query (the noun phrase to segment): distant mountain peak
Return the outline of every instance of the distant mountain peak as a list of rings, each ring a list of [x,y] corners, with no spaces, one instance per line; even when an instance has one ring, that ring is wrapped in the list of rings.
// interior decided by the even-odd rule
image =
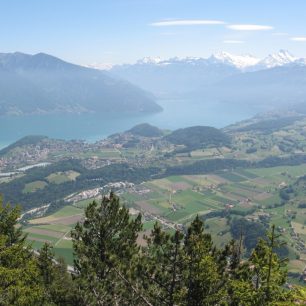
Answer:
[[[278,51],[280,52],[274,53],[269,55],[261,61],[260,62],[259,64],[267,68],[271,68],[281,66],[292,63],[298,60],[298,58],[294,56],[287,50],[282,49]]]
[[[214,54],[207,58],[201,57],[186,57],[184,58],[174,57],[164,60],[159,57],[145,57],[137,61],[135,65],[150,65],[163,66],[177,64],[201,65],[218,64],[222,64],[233,67],[242,71],[249,70],[269,69],[270,68],[281,66],[292,63],[295,63],[301,65],[305,65],[306,59],[300,58],[295,57],[287,50],[282,49],[277,52],[269,55],[263,59],[261,59],[250,54],[235,55],[225,51],[222,51]],[[133,66],[133,64],[126,64],[125,66]]]
[[[162,60],[160,57],[159,57],[145,57],[137,61],[137,64],[158,64],[163,61]]]
[[[217,62],[221,62],[222,63],[231,65],[239,69],[243,69],[252,66],[256,65],[261,60],[249,54],[241,55],[234,55],[224,51],[211,55],[210,60]]]

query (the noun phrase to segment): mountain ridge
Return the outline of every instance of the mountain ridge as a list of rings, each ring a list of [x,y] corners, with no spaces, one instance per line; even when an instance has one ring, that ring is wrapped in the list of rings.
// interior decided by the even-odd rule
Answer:
[[[229,65],[241,70],[247,70],[252,67],[252,69],[267,69],[292,63],[297,62],[304,63],[306,66],[306,58],[300,57],[296,57],[289,52],[290,51],[281,48],[278,52],[272,53],[263,58],[257,57],[251,54],[243,54],[239,55],[230,53],[225,51],[221,51],[213,54],[208,57],[172,57],[167,59],[163,59],[160,57],[152,57],[148,56],[138,60],[135,63],[114,65],[107,64],[106,69],[104,68],[102,64],[93,65],[89,65],[98,69],[102,66],[101,70],[110,70],[114,69],[118,67],[125,67],[139,65],[155,65],[162,66],[169,65],[177,63],[188,63],[195,64],[199,63],[212,64],[224,64]]]
[[[114,66],[110,72],[144,88],[163,98],[171,98],[176,97],[201,99],[207,103],[229,102],[238,104],[259,103],[272,107],[277,107],[286,103],[297,103],[306,102],[305,98],[306,59],[296,57],[286,50],[280,50],[279,52],[269,55],[263,59],[256,58],[250,55],[234,56],[226,52],[222,52],[207,58],[195,58],[189,57],[184,59],[174,58],[168,60],[150,59],[139,61],[133,65]]]
[[[69,63],[58,58],[44,53],[40,53],[32,55],[16,52],[14,53],[0,53],[0,114],[29,114],[57,112],[74,112],[78,113],[87,112],[109,112],[113,111],[130,112],[153,112],[160,111],[161,107],[155,103],[153,95],[128,82],[117,77],[111,76],[109,73]]]

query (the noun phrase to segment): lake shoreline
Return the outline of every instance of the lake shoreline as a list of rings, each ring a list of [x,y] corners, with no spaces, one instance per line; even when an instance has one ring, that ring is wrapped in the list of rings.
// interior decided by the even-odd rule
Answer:
[[[221,128],[249,118],[264,110],[256,106],[252,107],[248,106],[222,104],[222,112],[220,112],[220,103],[208,103],[201,100],[176,99],[158,100],[157,103],[161,105],[163,111],[155,113],[105,113],[59,114],[30,115],[20,116],[2,116],[0,122],[0,150],[25,136],[32,135],[43,135],[48,137],[67,140],[76,139],[82,139],[91,143],[107,137],[112,134],[125,131],[140,123],[148,123],[163,129],[167,129],[172,130],[190,126],[199,125],[212,126],[217,128]]]

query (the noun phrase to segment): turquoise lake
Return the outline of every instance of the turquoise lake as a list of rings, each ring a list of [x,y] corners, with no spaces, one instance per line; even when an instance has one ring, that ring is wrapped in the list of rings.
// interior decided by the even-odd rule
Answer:
[[[157,102],[163,107],[163,112],[152,114],[134,114],[130,113],[120,114],[113,113],[97,114],[61,114],[39,115],[11,116],[0,117],[0,149],[27,135],[43,135],[54,138],[67,139],[83,139],[89,142],[93,142],[106,137],[114,133],[127,130],[139,123],[149,123],[164,129],[175,129],[189,126],[200,125],[206,125],[220,128],[228,125],[251,117],[259,112],[264,111],[262,107],[243,105],[236,106],[224,104],[212,104],[201,101],[190,100],[162,100]]]

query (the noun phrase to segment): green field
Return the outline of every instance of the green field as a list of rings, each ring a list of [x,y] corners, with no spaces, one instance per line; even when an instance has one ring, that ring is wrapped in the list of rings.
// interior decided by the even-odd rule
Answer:
[[[56,218],[61,217],[68,217],[73,215],[82,214],[83,214],[83,209],[77,208],[78,207],[69,206],[65,206],[55,213],[52,216]]]
[[[25,193],[29,193],[34,192],[39,189],[42,189],[47,186],[47,183],[43,181],[33,181],[35,182],[27,183],[25,186],[22,192]]]
[[[62,183],[75,180],[75,179],[81,174],[75,171],[66,171],[64,172],[58,172],[50,174],[46,179],[47,179],[49,183],[62,184]]]
[[[147,182],[139,186],[138,190],[129,190],[121,195],[121,201],[134,209],[149,213],[148,218],[144,224],[144,231],[152,230],[156,217],[161,217],[170,224],[169,228],[173,228],[174,224],[188,224],[198,214],[205,219],[206,230],[211,234],[217,246],[223,246],[232,239],[226,218],[220,217],[214,217],[204,218],[208,213],[226,211],[234,217],[244,216],[251,219],[258,219],[259,214],[265,214],[269,216],[269,223],[274,224],[279,228],[286,229],[283,233],[284,240],[290,242],[290,271],[298,271],[303,265],[303,259],[296,259],[298,252],[290,237],[291,225],[302,239],[306,240],[306,231],[304,227],[306,220],[306,209],[301,209],[299,214],[292,220],[289,212],[296,211],[298,205],[306,196],[306,192],[302,187],[296,191],[295,202],[291,202],[281,206],[281,200],[279,196],[280,183],[292,184],[302,175],[306,174],[306,165],[294,166],[253,169],[238,169],[231,171],[221,172],[204,175],[192,175],[172,176]],[[72,252],[72,243],[70,239],[70,232],[75,222],[73,218],[83,215],[83,210],[93,199],[88,199],[62,208],[53,214],[41,218],[30,220],[32,226],[24,230],[29,232],[28,240],[32,242],[34,247],[39,248],[44,241],[48,241],[54,245],[56,254],[65,258],[68,263],[72,263],[73,259]],[[34,227],[37,232],[30,233]],[[71,217],[71,223],[66,221]],[[60,238],[54,237],[60,233]],[[145,190],[144,194],[140,190]],[[50,231],[48,235],[45,231]]]
[[[60,224],[47,224],[45,225],[40,225],[35,227],[38,229],[40,229],[53,231],[63,233],[65,233],[70,230],[71,227]]]
[[[89,204],[95,200],[98,201],[97,199],[89,198],[91,199],[82,200],[73,204],[73,206],[77,207],[78,208],[83,209],[87,207],[88,205]]]
[[[239,182],[244,181],[247,179],[244,177],[239,175],[234,173],[235,172],[226,172],[222,171],[224,172],[218,172],[218,175],[225,179],[230,181],[231,182]]]

